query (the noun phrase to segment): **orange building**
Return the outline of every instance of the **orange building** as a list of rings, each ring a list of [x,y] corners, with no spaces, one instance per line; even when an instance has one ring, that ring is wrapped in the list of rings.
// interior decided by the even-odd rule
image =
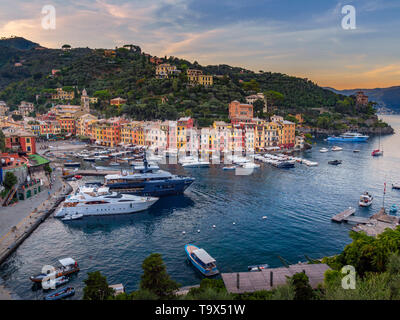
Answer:
[[[60,117],[58,120],[59,123],[61,127],[62,132],[63,131],[71,134],[74,135],[76,134],[76,126],[75,119],[72,117],[66,116],[64,117]]]
[[[6,148],[12,150],[16,152],[24,152],[28,154],[32,154],[36,153],[36,140],[35,136],[32,132],[22,129],[14,128],[10,127],[12,128],[2,129],[5,136],[5,144]]]
[[[61,133],[61,126],[59,122],[57,121],[48,121],[40,124],[40,135],[45,135],[50,134],[57,135]]]
[[[128,100],[119,97],[117,98],[111,99],[110,101],[110,105],[120,106],[126,103],[127,101]]]
[[[236,101],[232,101],[229,105],[229,117],[232,123],[247,122],[251,122],[253,118],[253,105],[249,104],[241,104],[240,102]]]

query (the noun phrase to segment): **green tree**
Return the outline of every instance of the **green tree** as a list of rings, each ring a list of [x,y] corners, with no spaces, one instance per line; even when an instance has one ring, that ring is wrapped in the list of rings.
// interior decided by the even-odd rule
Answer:
[[[276,106],[275,105],[283,102],[285,98],[285,97],[282,93],[272,90],[270,90],[264,93],[264,94],[267,99],[267,103],[272,106]]]
[[[44,166],[44,171],[48,174],[50,175],[52,173],[52,169],[48,163]]]
[[[16,183],[17,185],[18,180],[16,176],[12,172],[8,171],[7,170],[4,181],[4,185],[7,189],[11,189]]]
[[[102,275],[100,271],[96,271],[92,272],[88,272],[88,279],[84,280],[85,285],[86,285],[83,291],[84,293],[83,300],[106,300],[112,296],[114,292],[112,288],[109,287],[106,277]]]
[[[144,260],[142,264],[142,268],[144,272],[141,277],[140,288],[142,290],[147,290],[155,294],[161,298],[169,297],[179,288],[179,284],[172,280],[166,270],[166,267],[162,259],[161,255],[157,253],[153,253]]]
[[[307,275],[303,272],[299,272],[301,273],[297,273],[292,277],[292,281],[295,291],[294,300],[310,300],[314,299],[315,295],[312,288],[309,283],[309,279]]]

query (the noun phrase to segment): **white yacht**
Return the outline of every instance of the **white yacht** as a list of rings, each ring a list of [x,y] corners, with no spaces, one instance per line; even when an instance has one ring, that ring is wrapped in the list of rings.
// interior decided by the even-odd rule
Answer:
[[[331,150],[334,151],[341,151],[344,149],[338,146],[333,146]]]
[[[62,217],[83,214],[83,216],[102,215],[110,215],[134,213],[140,211],[146,210],[156,202],[159,199],[155,197],[145,197],[125,194],[121,194],[116,192],[110,192],[108,187],[103,187],[89,186],[87,187],[80,187],[77,191],[75,195],[70,196],[65,200],[60,209],[56,212],[55,217]]]
[[[260,168],[260,165],[255,163],[249,162],[245,162],[247,163],[244,163],[240,166],[243,168],[249,169],[253,169]]]
[[[195,160],[192,161],[183,163],[182,166],[182,167],[189,168],[200,168],[209,167],[210,165],[211,164],[207,161]]]
[[[321,154],[322,153],[325,153],[329,151],[327,148],[324,148],[320,149]]]

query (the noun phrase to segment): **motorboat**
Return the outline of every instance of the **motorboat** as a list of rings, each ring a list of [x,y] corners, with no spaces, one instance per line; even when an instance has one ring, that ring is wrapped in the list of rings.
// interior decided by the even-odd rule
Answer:
[[[44,297],[44,300],[58,300],[69,297],[75,294],[75,289],[72,287],[63,287],[49,294]]]
[[[81,166],[82,165],[78,162],[66,162],[65,164],[64,162],[64,167],[73,168],[77,168]]]
[[[359,205],[363,207],[368,207],[372,204],[373,198],[374,197],[367,192],[365,192],[360,196]]]
[[[69,282],[70,280],[70,278],[66,276],[62,276],[55,279],[54,278],[54,283],[52,283],[53,280],[49,278],[47,281],[42,282],[42,287],[44,290],[48,290],[51,289],[51,285],[54,284],[56,288],[57,287],[61,286]],[[54,290],[54,287],[53,288]]]
[[[383,151],[379,149],[375,149],[377,150],[373,150],[371,154],[372,156],[377,157],[377,156],[381,156],[383,155]]]
[[[83,158],[83,161],[90,162],[95,162],[96,160],[96,158],[92,157],[87,157]]]
[[[253,169],[260,168],[260,165],[255,163],[249,162],[245,163],[244,162],[241,166],[242,168],[249,169]]]
[[[361,151],[357,149],[352,151],[354,152],[352,153],[359,153]]]
[[[112,166],[120,166],[120,163],[116,162],[110,162],[109,165]]]
[[[393,183],[392,186],[393,190],[394,189],[400,190],[400,183]]]
[[[337,165],[342,164],[342,160],[332,160],[328,162],[328,164],[333,165]]]
[[[226,166],[221,169],[228,171],[226,170],[235,170],[236,168],[236,166]]]
[[[314,162],[309,160],[304,160],[301,162],[310,167],[318,166],[319,165],[318,162]]]
[[[268,264],[262,264],[260,265],[256,265],[248,266],[248,271],[254,272],[255,271],[261,271],[270,267],[269,266]]]
[[[203,275],[207,276],[211,276],[219,274],[219,272],[216,266],[216,260],[212,257],[203,249],[191,244],[186,244],[185,249],[186,253],[189,260]]]
[[[334,146],[330,149],[333,151],[341,151],[344,149],[338,146]]]
[[[293,161],[277,161],[274,163],[272,163],[275,167],[280,168],[286,169],[287,168],[294,168],[295,166],[295,162]]]
[[[364,142],[368,140],[369,138],[369,136],[360,134],[361,133],[353,132],[347,132],[339,136],[331,136],[327,138],[327,141],[330,142]]]
[[[155,197],[145,197],[126,194],[122,194],[117,192],[111,192],[108,187],[84,186],[80,186],[75,195],[68,196],[62,205],[60,209],[56,212],[55,217],[64,217],[68,219],[65,220],[72,220],[79,215],[88,216],[127,214],[146,210],[154,204],[159,199]],[[71,215],[71,219],[67,217]]]
[[[41,283],[42,281],[52,277],[56,278],[68,275],[79,271],[80,270],[77,262],[73,259],[69,257],[67,258],[61,259],[59,260],[60,266],[57,268],[52,272],[49,271],[47,274],[41,273],[37,275],[33,276],[30,277],[30,280],[37,283]]]
[[[194,161],[183,163],[182,166],[186,168],[203,168],[211,166],[209,165],[211,164],[207,161],[194,160]]]
[[[394,214],[397,213],[398,209],[396,205],[394,204],[393,204],[390,209],[390,213]]]
[[[330,149],[324,148],[323,148],[319,150],[321,153],[327,153],[329,150]]]
[[[78,214],[80,213],[77,213],[73,214],[68,214],[64,216],[65,217],[60,220],[64,221],[68,221],[82,219],[84,215],[82,213]]]

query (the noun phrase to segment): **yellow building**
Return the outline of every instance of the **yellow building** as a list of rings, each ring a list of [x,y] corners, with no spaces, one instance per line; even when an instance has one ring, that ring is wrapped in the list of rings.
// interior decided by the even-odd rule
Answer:
[[[198,84],[205,86],[212,86],[213,84],[213,76],[211,75],[200,75],[198,78]]]
[[[72,100],[75,98],[75,94],[73,90],[71,91],[65,91],[61,88],[57,88],[55,93],[52,94],[51,97],[54,100]]]
[[[213,84],[213,76],[211,75],[205,75],[204,76],[203,71],[194,69],[188,69],[187,72],[187,76],[188,80],[191,85],[195,85],[212,86]]]
[[[181,71],[177,69],[177,67],[173,65],[167,64],[169,63],[163,63],[165,64],[160,64],[156,66],[156,77],[160,79],[167,78],[169,77],[169,75],[179,74]]]
[[[280,147],[289,148],[293,148],[295,145],[295,123],[288,121],[285,120],[280,122],[279,121],[280,127],[278,131],[279,135],[279,145]]]
[[[86,137],[90,137],[91,135],[91,131],[90,129],[92,124],[97,121],[97,118],[94,116],[90,114],[86,114],[81,116],[76,120],[76,134],[80,136]]]

